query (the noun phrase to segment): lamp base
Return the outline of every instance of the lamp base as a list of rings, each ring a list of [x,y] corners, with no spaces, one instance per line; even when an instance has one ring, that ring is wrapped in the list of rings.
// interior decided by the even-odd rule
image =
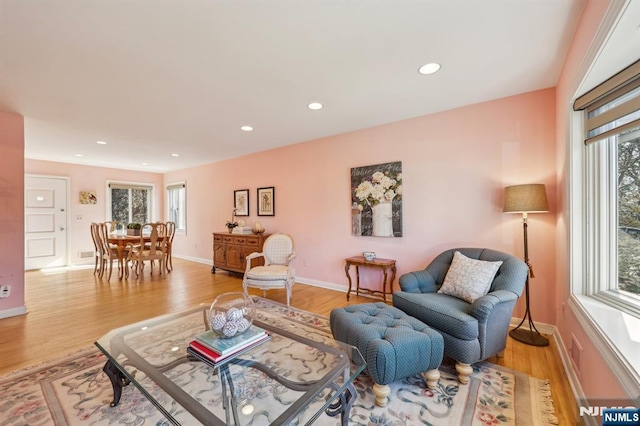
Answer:
[[[531,330],[523,329],[514,329],[509,332],[510,337],[518,341],[529,345],[538,346],[549,346],[549,340],[540,334]]]

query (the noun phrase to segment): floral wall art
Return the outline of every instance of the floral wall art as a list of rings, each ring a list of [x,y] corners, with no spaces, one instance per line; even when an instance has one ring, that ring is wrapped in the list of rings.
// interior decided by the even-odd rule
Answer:
[[[351,168],[351,194],[352,234],[358,236],[402,237],[402,162],[391,162],[382,164]]]

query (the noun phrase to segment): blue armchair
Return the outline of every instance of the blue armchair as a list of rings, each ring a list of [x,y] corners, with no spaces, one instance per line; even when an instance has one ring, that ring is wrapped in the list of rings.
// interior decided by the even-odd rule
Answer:
[[[424,270],[403,274],[399,280],[401,290],[393,293],[393,305],[409,315],[418,319],[440,333],[444,339],[444,354],[456,361],[459,383],[466,384],[472,371],[471,364],[502,352],[505,348],[510,321],[516,301],[523,291],[529,268],[523,261],[511,255],[490,249],[476,248],[457,248],[440,253]],[[491,283],[487,294],[475,299],[472,303],[450,295],[437,292],[441,287],[452,263],[456,251],[471,259],[493,262],[502,261]]]

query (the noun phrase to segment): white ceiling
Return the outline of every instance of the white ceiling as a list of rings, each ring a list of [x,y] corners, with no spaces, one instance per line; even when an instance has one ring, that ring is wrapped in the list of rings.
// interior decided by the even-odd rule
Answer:
[[[25,154],[28,158],[162,172],[203,164],[512,95],[555,86],[585,0],[195,0],[0,0],[0,109],[25,116]],[[440,72],[430,76],[419,75],[418,67],[432,60],[443,64]],[[321,111],[311,111],[305,106],[314,100],[326,105]],[[245,123],[254,127],[253,133],[239,130]]]

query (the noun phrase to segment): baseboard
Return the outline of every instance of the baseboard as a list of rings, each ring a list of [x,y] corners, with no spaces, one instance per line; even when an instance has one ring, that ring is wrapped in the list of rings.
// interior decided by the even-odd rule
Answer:
[[[213,267],[213,263],[212,259],[208,259],[193,257],[175,254],[173,254],[172,257],[175,258],[186,260],[198,263],[205,264]]]
[[[12,308],[4,310],[0,310],[0,319],[26,314],[27,312],[26,306],[19,306],[21,307]]]

